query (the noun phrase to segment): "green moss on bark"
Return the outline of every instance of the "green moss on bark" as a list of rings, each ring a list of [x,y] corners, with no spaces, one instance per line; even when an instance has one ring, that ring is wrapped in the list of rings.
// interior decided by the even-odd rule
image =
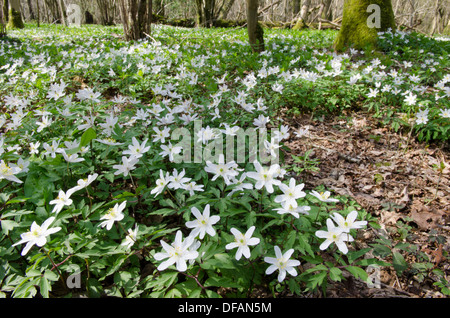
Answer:
[[[340,31],[334,43],[334,48],[339,51],[349,47],[360,49],[367,47],[375,48],[376,47],[378,32],[387,31],[390,27],[393,31],[395,28],[395,20],[392,8],[391,0],[345,0],[343,11],[343,19]],[[378,5],[380,9],[380,14],[379,19],[380,23],[379,27],[370,27],[368,24],[368,18],[374,13],[371,11],[367,12],[368,7],[372,4]]]
[[[7,29],[23,29],[24,27],[24,25],[20,12],[17,11],[12,8],[10,8],[9,11],[8,23],[6,26]]]
[[[300,30],[308,28],[307,24],[301,19],[298,19],[294,26],[291,28],[294,30]]]

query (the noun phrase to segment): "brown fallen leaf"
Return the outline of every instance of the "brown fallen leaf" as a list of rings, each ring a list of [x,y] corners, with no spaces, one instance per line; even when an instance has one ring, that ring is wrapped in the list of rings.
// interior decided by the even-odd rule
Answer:
[[[423,230],[428,230],[437,227],[439,220],[441,220],[443,215],[443,211],[437,211],[427,206],[419,200],[414,200],[411,206],[411,217],[418,226]]]

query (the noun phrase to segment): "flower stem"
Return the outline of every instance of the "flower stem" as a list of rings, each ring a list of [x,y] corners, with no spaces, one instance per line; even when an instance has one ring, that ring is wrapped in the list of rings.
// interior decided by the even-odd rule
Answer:
[[[65,289],[68,290],[65,280],[63,276],[58,267],[60,265],[55,264],[55,263],[51,257],[48,251],[43,248],[43,250],[49,259],[53,266],[53,268],[55,268],[58,274]]]

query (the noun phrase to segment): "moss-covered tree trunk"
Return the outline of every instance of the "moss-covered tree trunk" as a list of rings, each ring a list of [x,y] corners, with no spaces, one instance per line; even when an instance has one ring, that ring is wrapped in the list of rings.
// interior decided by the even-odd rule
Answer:
[[[376,48],[377,36],[378,32],[387,31],[390,27],[393,31],[395,28],[395,20],[391,0],[345,0],[344,4],[342,25],[339,33],[334,43],[334,48],[339,51],[349,47],[360,49],[367,47]]]
[[[264,33],[263,29],[259,23],[258,18],[258,12],[259,0],[247,0],[247,27],[250,45],[253,51],[259,53],[265,50],[264,40]]]
[[[303,0],[300,9],[300,15],[296,23],[293,28],[294,30],[298,30],[303,29],[308,27],[306,23],[307,23],[307,19],[309,14],[309,9],[311,2],[311,0]]]
[[[6,27],[8,29],[20,29],[24,28],[24,24],[22,18],[20,8],[20,1],[18,0],[9,0],[8,21],[8,23]]]
[[[215,0],[196,0],[196,5],[197,15],[196,22],[197,26],[204,27],[212,27],[214,20],[214,18]]]

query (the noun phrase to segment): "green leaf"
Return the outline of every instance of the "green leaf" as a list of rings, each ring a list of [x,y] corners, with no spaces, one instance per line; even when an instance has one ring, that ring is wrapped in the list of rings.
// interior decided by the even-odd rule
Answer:
[[[366,248],[364,249],[363,249],[355,251],[349,251],[347,254],[347,256],[349,264],[351,264],[357,259],[365,254],[372,249],[370,248]]]
[[[368,273],[361,268],[356,266],[349,266],[345,268],[349,271],[355,278],[360,279],[363,281],[367,281],[368,277]]]
[[[97,136],[96,131],[91,127],[90,127],[82,134],[79,146],[79,148],[83,147],[89,144],[91,140],[95,139]]]
[[[297,232],[296,230],[292,230],[288,235],[285,243],[286,249],[289,249],[293,247],[295,243],[297,236]]]
[[[311,288],[314,289],[318,286],[321,286],[322,284],[326,279],[327,275],[327,271],[322,271],[319,273],[314,275],[313,274],[309,280],[310,285],[311,283]]]
[[[342,277],[342,272],[339,268],[335,267],[331,267],[329,272],[330,274],[330,278],[334,281],[341,281],[343,276]]]
[[[49,298],[49,292],[51,289],[51,287],[48,280],[44,277],[41,277],[39,284],[40,290],[40,294],[45,298]]]
[[[19,226],[19,223],[16,222],[11,220],[2,220],[0,221],[2,229],[2,230],[5,235],[8,235],[9,231],[13,230],[16,226]]]
[[[315,256],[310,244],[309,244],[304,235],[299,235],[298,238],[298,247],[301,253],[303,254],[307,253],[312,257],[314,257]]]
[[[53,281],[57,281],[59,278],[58,274],[53,271],[46,269],[44,273],[44,277],[48,280]]]
[[[398,252],[393,252],[393,264],[395,271],[396,269],[397,274],[401,275],[403,272],[403,271],[407,269],[408,265],[403,256]]]
[[[233,282],[233,278],[229,277],[225,277],[213,276],[214,277],[210,277],[204,282],[204,287],[216,287],[233,288],[237,288],[242,287],[234,281]]]

